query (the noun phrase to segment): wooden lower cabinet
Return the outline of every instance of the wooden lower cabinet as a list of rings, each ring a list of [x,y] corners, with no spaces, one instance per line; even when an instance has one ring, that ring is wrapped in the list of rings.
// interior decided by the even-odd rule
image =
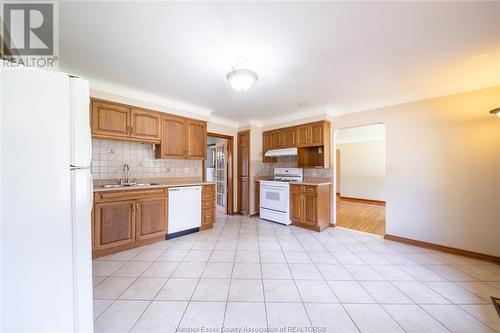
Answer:
[[[107,249],[127,244],[133,243],[135,240],[135,225],[134,221],[136,212],[135,207],[135,201],[122,201],[118,202],[112,202],[96,204],[94,207],[94,230],[95,234],[94,241],[94,247],[95,251]]]
[[[149,198],[147,199],[142,199],[136,202],[136,240],[141,240],[165,236],[167,217],[167,202],[166,198]]]
[[[93,223],[93,250],[92,257],[95,258],[151,243],[160,240],[164,240],[167,228],[167,194],[166,189],[148,189],[144,190],[127,190],[99,192],[94,194]]]
[[[255,207],[254,205],[255,214],[259,214],[260,212],[260,181],[255,181],[255,191],[254,195],[255,201],[254,199]]]
[[[290,218],[293,225],[319,231],[326,229],[330,225],[331,213],[331,184],[317,185],[306,185],[290,184]]]
[[[209,229],[213,227],[213,223],[215,223],[216,214],[215,197],[216,199],[215,192],[215,184],[206,184],[202,186],[202,217],[200,230]]]

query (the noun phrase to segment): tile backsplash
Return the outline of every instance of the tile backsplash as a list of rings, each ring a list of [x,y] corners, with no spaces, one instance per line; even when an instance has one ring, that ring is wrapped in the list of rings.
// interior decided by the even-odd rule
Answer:
[[[333,175],[333,168],[319,168],[317,169],[313,168],[304,168],[304,177],[327,177],[331,178]],[[297,156],[290,156],[286,157],[277,157],[277,163],[272,164],[274,168],[280,167],[281,168],[293,168],[297,167]]]
[[[92,174],[95,179],[118,179],[124,177],[123,166],[125,163],[129,165],[129,178],[143,178],[202,177],[202,161],[190,160],[155,159],[155,147],[151,144],[96,139],[92,139]]]

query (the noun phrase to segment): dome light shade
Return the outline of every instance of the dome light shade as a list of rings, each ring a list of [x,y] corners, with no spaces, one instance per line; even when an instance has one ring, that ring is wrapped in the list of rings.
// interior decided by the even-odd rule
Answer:
[[[492,110],[488,113],[495,115],[500,118],[500,108],[497,108]]]
[[[242,92],[248,91],[254,84],[258,78],[257,74],[253,71],[246,69],[234,69],[227,74],[227,79],[235,90]]]

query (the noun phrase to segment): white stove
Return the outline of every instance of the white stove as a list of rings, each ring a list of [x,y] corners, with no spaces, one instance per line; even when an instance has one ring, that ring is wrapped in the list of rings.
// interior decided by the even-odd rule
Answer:
[[[287,225],[291,224],[289,213],[290,213],[289,204],[289,183],[294,182],[302,182],[303,178],[303,169],[299,168],[274,168],[274,180],[264,181],[260,181],[260,218],[281,223]]]

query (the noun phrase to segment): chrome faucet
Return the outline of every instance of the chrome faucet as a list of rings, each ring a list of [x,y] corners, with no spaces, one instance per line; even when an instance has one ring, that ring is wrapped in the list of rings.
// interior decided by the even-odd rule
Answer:
[[[120,179],[120,184],[123,185],[132,185],[136,182],[134,182],[129,179],[129,166],[128,164],[124,164],[122,169],[125,175],[125,178]]]

